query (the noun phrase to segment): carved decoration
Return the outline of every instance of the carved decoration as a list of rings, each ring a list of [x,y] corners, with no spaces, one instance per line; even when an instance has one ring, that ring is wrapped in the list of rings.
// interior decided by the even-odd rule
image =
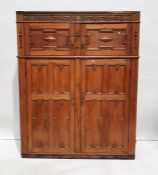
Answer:
[[[93,71],[95,71],[97,67],[96,63],[95,65],[94,63],[92,66]]]
[[[23,37],[22,32],[20,32],[18,33],[19,41],[19,48],[22,49],[23,48],[22,45],[22,39]]]
[[[43,66],[43,65],[40,64],[38,65],[37,66],[38,71],[42,71],[41,70]]]
[[[93,94],[97,94],[97,89],[95,88],[93,88],[92,91]]]
[[[59,89],[59,94],[64,94],[64,89],[62,88]]]
[[[118,71],[121,65],[120,64],[116,64],[114,67],[116,71]]]
[[[27,13],[24,17],[24,21],[32,21],[49,22],[97,22],[114,21],[131,21],[133,20],[133,16],[130,14],[127,15],[123,14],[118,15],[113,14],[111,15],[107,14],[97,15],[57,15],[59,16],[48,14],[50,15],[45,14],[39,15],[27,15]]]
[[[42,103],[45,101],[39,99],[38,101],[37,99],[37,102],[39,106],[43,104]]]
[[[117,86],[114,92],[114,94],[120,94],[119,89],[118,91]]]
[[[56,39],[57,38],[50,36],[48,36],[44,38],[42,39],[49,42],[54,42]]]
[[[113,40],[113,38],[104,37],[102,38],[98,39],[103,42],[108,42]]]
[[[62,71],[64,67],[64,65],[60,64],[59,63],[58,67],[60,71]]]

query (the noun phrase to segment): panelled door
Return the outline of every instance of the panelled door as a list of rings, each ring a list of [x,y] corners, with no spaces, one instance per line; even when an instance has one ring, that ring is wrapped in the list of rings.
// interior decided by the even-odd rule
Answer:
[[[29,139],[29,150],[34,153],[39,152],[50,153],[70,153],[74,151],[74,60],[27,60],[27,75],[28,111],[28,123]]]
[[[81,151],[88,153],[100,153],[111,154],[127,153],[128,135],[128,121],[129,99],[129,83],[130,71],[129,60],[121,59],[88,59],[81,61]]]

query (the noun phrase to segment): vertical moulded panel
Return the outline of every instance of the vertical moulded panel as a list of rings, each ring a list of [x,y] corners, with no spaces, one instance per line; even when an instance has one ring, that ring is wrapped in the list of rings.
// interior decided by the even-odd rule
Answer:
[[[29,141],[31,142],[30,145],[33,152],[44,151],[48,151],[50,146],[49,143],[49,108],[49,101],[47,100],[34,100],[32,101],[31,110],[30,126],[31,136],[29,137],[33,138]]]
[[[90,148],[101,148],[102,140],[102,133],[101,135],[102,129],[102,118],[103,114],[102,101],[90,100],[91,101],[86,101],[84,104],[83,110],[83,114],[84,116],[82,120],[82,131],[83,143],[84,147],[89,149]]]
[[[86,93],[89,94],[102,94],[103,92],[103,67],[104,66],[100,65],[93,64],[91,65],[86,66],[85,75],[86,73],[85,81],[86,85],[85,89],[86,87]]]
[[[32,93],[37,93],[35,94],[42,93],[48,93],[48,86],[49,82],[48,77],[48,65],[36,64],[38,65],[33,64],[32,66],[31,64],[31,85]]]
[[[73,152],[74,148],[74,125],[73,127],[74,119],[74,111],[73,106],[71,103],[71,101],[63,100],[54,100],[52,103],[52,112],[53,122],[52,120],[53,127],[52,133],[53,132],[51,135],[53,136],[53,141],[52,146],[54,150],[56,153],[65,152]]]
[[[106,145],[104,145],[108,148],[123,148],[124,145],[123,140],[125,128],[125,106],[124,101],[112,100],[114,101],[110,100],[112,101],[107,101],[106,112],[106,123],[107,121],[108,125],[106,125],[106,142],[105,140]]]
[[[54,64],[53,67],[53,90],[55,94],[65,94],[69,93],[70,95],[71,89],[71,83],[73,83],[69,80],[71,80],[71,67],[70,65],[66,65],[62,64],[62,62],[61,62],[57,64]]]
[[[108,68],[108,77],[109,75],[108,82],[108,94],[124,94],[125,92],[125,75],[126,77],[125,73],[126,69],[125,65],[121,65],[117,64],[119,65],[115,64],[117,65],[109,65]]]

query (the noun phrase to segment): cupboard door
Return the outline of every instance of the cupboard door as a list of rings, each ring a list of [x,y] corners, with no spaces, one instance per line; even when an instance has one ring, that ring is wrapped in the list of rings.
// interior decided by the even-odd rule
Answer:
[[[26,50],[27,48],[26,53],[28,55],[73,55],[74,53],[74,48],[73,46],[74,42],[73,38],[74,32],[74,24],[70,24],[66,23],[62,24],[56,23],[48,24],[50,23],[31,23],[29,24],[25,24],[26,32],[26,46],[27,44]]]
[[[82,49],[81,54],[84,55],[130,55],[131,50],[130,49],[131,42],[130,33],[130,25],[123,23],[125,24],[83,24],[82,27],[82,40],[81,47]]]
[[[114,154],[127,153],[128,139],[128,125],[129,97],[129,93],[130,69],[129,60],[121,59],[96,59],[92,60],[82,60],[81,63],[81,126],[81,151],[84,152],[91,153]]]
[[[30,152],[39,153],[68,153],[73,152],[74,148],[74,60],[27,60],[27,86],[28,114],[28,120],[29,148]]]

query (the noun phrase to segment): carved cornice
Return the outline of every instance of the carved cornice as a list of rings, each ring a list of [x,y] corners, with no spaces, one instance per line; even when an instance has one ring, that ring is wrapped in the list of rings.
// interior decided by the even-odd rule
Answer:
[[[99,15],[95,14],[89,15],[88,14],[78,15],[73,14],[67,15],[43,14],[24,14],[24,22],[82,22],[80,23],[89,22],[123,22],[130,22],[134,21],[133,16],[132,14],[103,14]]]

